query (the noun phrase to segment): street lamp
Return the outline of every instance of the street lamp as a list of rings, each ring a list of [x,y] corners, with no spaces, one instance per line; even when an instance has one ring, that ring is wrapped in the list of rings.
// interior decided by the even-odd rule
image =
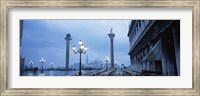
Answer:
[[[101,64],[101,69],[103,69],[103,64]]]
[[[104,60],[106,63],[106,68],[107,66],[106,70],[108,70],[108,65],[109,59],[107,55]]]
[[[121,64],[121,68],[124,69],[125,68],[124,64]]]
[[[30,69],[31,69],[34,62],[32,60],[28,63],[30,64]]]
[[[118,61],[115,61],[115,66],[114,66],[117,70],[118,66]]]
[[[80,39],[79,42],[78,42],[80,47],[77,51],[75,46],[74,45],[72,49],[73,49],[74,54],[75,54],[79,53],[80,55],[79,68],[79,75],[81,76],[82,75],[81,68],[82,70],[81,63],[81,54],[83,54],[81,53],[86,54],[87,50],[87,47],[83,45],[83,43]]]
[[[43,74],[43,63],[47,62],[46,61],[44,58],[40,58],[42,59],[38,61],[42,64],[41,74],[42,72]]]

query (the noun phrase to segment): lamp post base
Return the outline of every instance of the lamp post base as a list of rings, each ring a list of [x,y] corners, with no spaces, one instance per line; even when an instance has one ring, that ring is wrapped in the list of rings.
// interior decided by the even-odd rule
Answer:
[[[82,72],[79,72],[79,76],[83,75],[82,74]]]

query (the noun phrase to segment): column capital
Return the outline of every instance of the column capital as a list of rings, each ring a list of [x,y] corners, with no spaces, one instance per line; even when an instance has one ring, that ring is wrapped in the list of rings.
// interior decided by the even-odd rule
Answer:
[[[64,38],[66,41],[70,41],[71,39],[71,34],[69,33],[65,35],[67,36]]]

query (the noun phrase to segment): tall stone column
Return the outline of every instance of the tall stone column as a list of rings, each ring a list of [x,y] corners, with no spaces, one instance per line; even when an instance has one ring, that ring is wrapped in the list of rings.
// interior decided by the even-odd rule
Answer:
[[[141,73],[143,69],[143,65],[142,62],[138,63],[140,64],[140,71]]]
[[[138,57],[136,53],[135,57],[136,55],[135,62],[137,65],[137,70],[139,73],[140,69],[140,66],[138,62]]]
[[[110,39],[110,43],[111,47],[110,46],[111,50],[110,48],[111,54],[111,68],[114,68],[114,46],[113,42],[115,35],[116,34],[112,33],[112,29],[111,27],[110,33],[108,35]]]
[[[180,76],[180,32],[176,31],[176,29],[175,28],[171,29],[173,30],[173,36],[174,42],[174,46],[176,61],[176,65],[177,75]]]
[[[146,61],[147,65],[147,71],[150,71],[150,61]]]
[[[162,75],[175,76],[177,75],[176,66],[175,67],[176,61],[174,55],[174,51],[175,53],[173,46],[174,46],[173,41],[173,34],[172,30],[169,29],[167,30],[164,32],[163,31],[163,35],[161,39],[161,43],[162,49],[161,47],[162,53],[162,69],[164,74]]]
[[[69,69],[69,54],[70,50],[69,52],[70,47],[69,49],[70,45],[71,35],[69,34],[68,33],[64,39],[66,40],[66,67],[64,68]]]
[[[152,71],[154,71],[155,73],[156,69],[155,61],[152,61],[153,66],[152,64],[153,68]]]

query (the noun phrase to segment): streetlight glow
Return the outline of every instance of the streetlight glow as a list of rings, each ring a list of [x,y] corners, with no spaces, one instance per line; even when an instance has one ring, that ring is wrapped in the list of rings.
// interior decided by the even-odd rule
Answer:
[[[32,66],[30,67],[31,69],[34,62],[32,60],[28,63]]]
[[[29,63],[30,64],[31,64],[35,63],[31,60]]]
[[[88,48],[87,47],[86,45],[85,48],[86,52]]]
[[[79,47],[82,49],[84,49],[84,46],[82,45]]]
[[[79,41],[79,45],[82,45],[83,43],[80,39]]]
[[[73,46],[73,50],[76,50],[76,48],[77,47]]]

